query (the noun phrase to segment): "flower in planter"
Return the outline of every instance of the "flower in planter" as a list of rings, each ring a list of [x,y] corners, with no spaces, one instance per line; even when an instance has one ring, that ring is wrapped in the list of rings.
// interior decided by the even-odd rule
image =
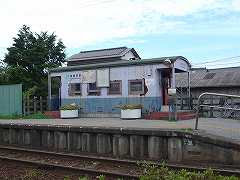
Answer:
[[[60,110],[78,110],[80,108],[77,104],[73,103],[74,104],[68,104],[61,107]]]
[[[121,110],[134,109],[141,109],[144,107],[140,104],[126,104],[118,106],[118,108],[123,109]]]

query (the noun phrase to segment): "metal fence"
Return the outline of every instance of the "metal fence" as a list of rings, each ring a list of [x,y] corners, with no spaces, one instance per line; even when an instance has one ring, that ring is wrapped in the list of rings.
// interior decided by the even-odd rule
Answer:
[[[18,115],[22,114],[22,85],[20,84],[15,84],[13,85],[0,85],[0,115]]]
[[[234,95],[225,94],[211,93],[207,93],[207,92],[200,95],[197,101],[196,110],[196,118],[195,129],[198,129],[198,122],[199,116],[203,115],[204,112],[209,112],[211,118],[212,117],[230,118],[233,119],[240,119],[240,96]]]
[[[218,96],[203,96],[201,100],[205,105],[212,106],[216,106],[220,105],[224,103],[227,105],[235,105],[240,104],[240,99],[238,100],[236,99],[232,100],[229,97],[226,102],[222,97]],[[192,110],[196,111],[197,110],[198,98],[191,98],[189,103],[189,98],[178,98],[177,101],[177,109],[180,110]],[[219,117],[218,111],[219,111],[218,109],[210,108],[204,108],[202,107],[200,112],[201,116],[208,117]],[[190,107],[189,109],[189,105],[190,103]]]

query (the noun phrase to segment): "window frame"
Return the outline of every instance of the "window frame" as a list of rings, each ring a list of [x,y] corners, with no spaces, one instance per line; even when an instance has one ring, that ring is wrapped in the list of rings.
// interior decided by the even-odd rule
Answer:
[[[68,96],[81,96],[82,94],[82,87],[81,83],[72,83],[72,82],[68,84]],[[76,90],[72,91],[73,84],[79,84],[80,88],[80,91],[74,91]],[[77,93],[79,94],[76,94]]]
[[[136,79],[134,80],[128,80],[128,94],[131,95],[137,95],[144,94],[144,79]],[[141,82],[142,84],[142,90],[140,91],[131,91],[131,83],[133,83],[134,82]]]
[[[122,80],[112,80],[114,81],[110,81],[109,87],[108,90],[108,95],[122,95]],[[111,82],[112,83],[119,83],[120,84],[119,87],[120,85],[119,89],[120,87],[119,92],[115,93],[110,91]]]
[[[97,83],[95,81],[96,87],[96,89],[94,90],[90,90],[89,86],[91,85],[89,84],[95,84],[93,83],[87,83],[87,92],[88,96],[100,96],[101,92],[100,88],[97,87]]]

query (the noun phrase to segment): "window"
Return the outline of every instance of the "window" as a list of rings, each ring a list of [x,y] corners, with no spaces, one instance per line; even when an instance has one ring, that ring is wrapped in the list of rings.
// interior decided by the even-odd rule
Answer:
[[[108,89],[108,94],[111,95],[118,95],[122,94],[122,81],[121,80],[118,80],[114,81],[110,81],[110,85]]]
[[[68,92],[69,96],[77,96],[81,95],[81,84],[79,83],[69,83],[69,87]]]
[[[100,89],[98,88],[97,87],[96,83],[88,83],[88,95],[96,95],[94,96],[100,95]]]
[[[144,81],[143,79],[139,79],[137,80],[129,80],[128,83],[129,93],[130,95],[143,94],[144,92]]]

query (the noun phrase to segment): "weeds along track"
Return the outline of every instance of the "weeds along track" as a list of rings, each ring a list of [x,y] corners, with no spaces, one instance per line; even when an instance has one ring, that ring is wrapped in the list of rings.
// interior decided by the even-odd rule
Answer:
[[[27,164],[46,169],[59,169],[71,171],[80,172],[84,175],[88,175],[92,176],[103,175],[109,178],[138,179],[142,173],[142,169],[138,164],[136,160],[120,159],[116,159],[108,157],[102,157],[90,155],[83,155],[48,151],[22,148],[10,146],[0,146],[0,159],[5,160],[9,162],[18,162]],[[224,166],[208,165],[208,167],[205,165],[199,165],[189,163],[187,164],[180,164],[166,163],[165,165],[170,169],[176,170],[185,169],[191,171],[203,171],[210,167],[211,167],[213,171],[219,174],[228,176],[231,175],[240,176],[240,167],[236,166]],[[157,165],[160,165],[160,163],[156,162],[151,162]]]

